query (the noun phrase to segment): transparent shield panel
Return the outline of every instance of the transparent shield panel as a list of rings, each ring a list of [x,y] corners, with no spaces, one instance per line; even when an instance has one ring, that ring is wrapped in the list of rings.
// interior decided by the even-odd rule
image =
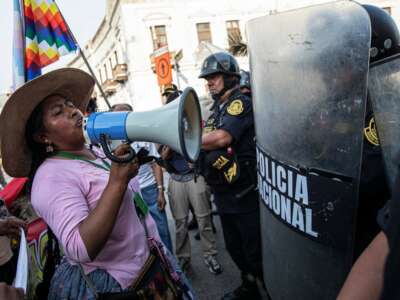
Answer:
[[[370,71],[368,92],[372,103],[380,142],[385,162],[389,182],[392,188],[398,171],[400,155],[400,67],[400,54],[378,65],[373,66]]]
[[[369,59],[370,34],[370,21],[367,13],[360,5],[350,1],[340,1],[271,15],[251,20],[247,28],[256,135],[258,148],[258,174],[260,199],[263,263],[265,282],[272,299],[335,299],[351,267],[354,228],[359,176],[360,171]]]
[[[269,153],[278,154],[278,158],[293,164],[311,168],[319,168],[346,175],[355,178],[359,170],[361,145],[362,137],[361,130],[364,120],[364,115],[369,52],[370,32],[368,15],[360,6],[352,2],[341,1],[335,3],[286,12],[253,20],[249,23],[248,32],[257,140]]]

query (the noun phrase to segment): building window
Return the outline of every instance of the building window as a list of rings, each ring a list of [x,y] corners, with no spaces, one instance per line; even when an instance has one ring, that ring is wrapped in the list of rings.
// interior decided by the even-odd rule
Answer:
[[[212,39],[210,23],[197,23],[196,26],[197,27],[198,41],[199,43],[203,42],[207,42],[212,43]]]
[[[167,46],[168,44],[167,39],[166,26],[164,25],[156,25],[158,26],[154,26],[150,27],[151,34],[153,43],[153,49],[156,50],[164,46]]]
[[[112,59],[113,58],[109,57],[109,64],[112,71],[115,65],[114,63],[113,65]]]
[[[114,52],[115,61],[118,66],[118,61],[119,63],[118,59],[118,55],[116,49]]]
[[[101,83],[105,82],[103,80],[102,71],[103,70],[99,69],[99,75],[100,83]]]
[[[242,39],[242,38],[239,25],[239,21],[237,20],[229,20],[231,21],[226,21],[226,25],[228,37],[228,41],[230,47],[231,46],[236,43],[235,42],[243,40]]]
[[[107,66],[105,63],[103,66],[104,67],[105,79],[105,80],[109,79],[108,73]]]
[[[383,11],[384,9],[390,16],[392,14],[391,7],[382,7]]]

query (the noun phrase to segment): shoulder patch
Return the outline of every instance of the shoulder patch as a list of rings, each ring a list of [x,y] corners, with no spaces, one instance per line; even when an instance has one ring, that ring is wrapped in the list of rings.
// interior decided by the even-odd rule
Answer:
[[[227,110],[227,112],[231,115],[235,116],[241,114],[243,112],[244,108],[242,100],[238,99],[232,101],[228,107]]]
[[[368,142],[371,144],[375,146],[379,146],[380,145],[379,140],[376,129],[374,117],[371,117],[366,128],[364,128],[364,135]]]

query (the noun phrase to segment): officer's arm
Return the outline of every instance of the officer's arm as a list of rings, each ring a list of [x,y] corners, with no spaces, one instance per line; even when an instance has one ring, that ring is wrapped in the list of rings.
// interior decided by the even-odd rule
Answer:
[[[380,232],[358,259],[354,265],[343,286],[337,299],[338,300],[352,300],[371,299],[369,300],[379,299],[383,288],[383,282],[385,262],[389,251],[388,241],[384,233]]]
[[[202,149],[207,151],[222,148],[229,146],[232,142],[233,139],[231,134],[226,131],[222,129],[217,129],[217,130],[207,133],[202,136]]]

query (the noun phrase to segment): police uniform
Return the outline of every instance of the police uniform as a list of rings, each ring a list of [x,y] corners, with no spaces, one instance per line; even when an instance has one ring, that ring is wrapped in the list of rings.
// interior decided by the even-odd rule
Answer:
[[[386,261],[384,277],[384,285],[381,299],[400,299],[400,288],[398,281],[400,274],[400,254],[399,256],[400,248],[400,177],[398,173],[394,186],[393,195],[390,200],[380,212],[378,220],[380,225],[388,240],[389,247],[390,251]]]
[[[357,212],[357,217],[354,254],[354,260],[358,257],[370,243],[380,230],[379,226],[376,220],[379,211],[390,197],[390,193],[386,178],[382,153],[376,129],[374,116],[372,112],[371,104],[367,100],[367,111],[365,120],[364,137],[360,182],[359,191],[359,202]]]
[[[203,133],[208,133],[218,129],[226,130],[234,139],[227,149],[220,149],[213,151],[208,151],[204,153],[206,167],[205,176],[206,180],[211,187],[214,194],[214,200],[220,216],[226,247],[232,258],[243,274],[251,274],[262,279],[260,228],[259,203],[256,188],[256,160],[254,122],[251,101],[248,97],[242,94],[239,89],[234,89],[225,103],[220,104],[216,102],[212,108],[213,112],[206,123]]]
[[[363,155],[363,162],[360,186],[360,197],[359,214],[360,209],[363,204],[363,190],[366,197],[375,201],[380,206],[386,203],[379,213],[378,218],[378,222],[382,230],[387,238],[390,250],[385,262],[383,289],[379,299],[400,299],[400,285],[398,284],[400,273],[400,181],[399,165],[397,167],[397,172],[391,192],[388,186],[384,170],[382,154],[382,149],[379,144],[380,142],[376,133],[375,120],[371,113],[371,109],[369,101],[367,101],[367,116],[365,129],[364,131],[365,139]],[[378,62],[385,63],[383,60],[400,53],[400,34],[396,24],[389,14],[380,8],[370,5],[363,5],[370,17],[372,34],[370,54],[370,63]],[[383,131],[385,126],[392,126],[392,124],[387,124],[381,119],[380,121]],[[365,174],[371,174],[366,178],[371,178],[369,187],[367,182],[365,182]],[[387,86],[383,85],[381,90],[388,93]],[[387,74],[378,74],[386,79]],[[371,99],[377,104],[380,99]],[[392,143],[397,143],[397,140],[386,141]],[[392,111],[397,111],[394,107]],[[394,76],[395,72],[390,75]],[[383,114],[379,115],[383,118]],[[364,164],[371,164],[368,166]]]

